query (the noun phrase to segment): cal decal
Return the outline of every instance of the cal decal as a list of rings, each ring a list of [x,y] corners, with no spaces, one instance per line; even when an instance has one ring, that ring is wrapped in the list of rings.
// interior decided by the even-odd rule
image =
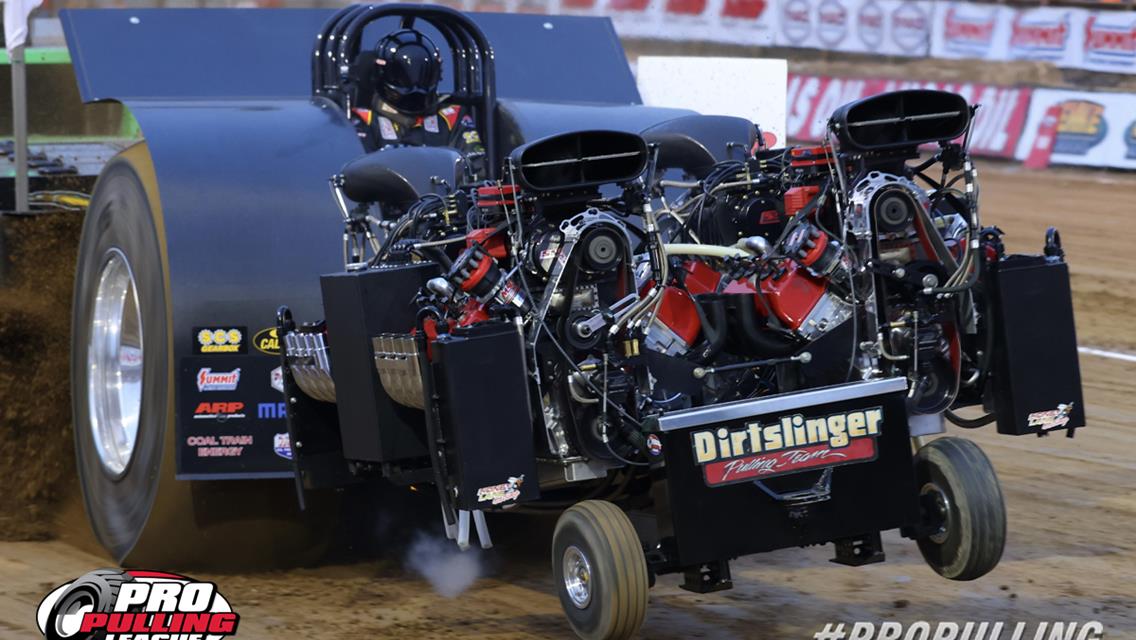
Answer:
[[[705,481],[709,487],[762,479],[812,469],[874,460],[878,454],[876,441],[883,423],[882,406],[867,409],[836,413],[822,417],[809,417],[799,414],[783,416],[767,422],[752,421],[735,428],[720,427],[693,431],[691,435],[694,459],[703,469]]]

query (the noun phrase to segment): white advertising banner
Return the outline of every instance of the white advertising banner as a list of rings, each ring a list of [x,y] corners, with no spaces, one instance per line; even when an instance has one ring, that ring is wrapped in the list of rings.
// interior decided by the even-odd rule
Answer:
[[[1087,12],[1079,9],[1046,7],[1014,11],[1010,17],[1009,36],[1006,46],[1006,58],[1012,60],[1022,60],[1048,62],[1065,67],[1077,67],[1084,38],[1084,25]]]
[[[1136,169],[1136,95],[1130,94],[1037,89],[1033,93],[1025,128],[1017,148],[1016,158],[1023,161],[1038,144],[1038,136],[1053,135],[1050,163],[1059,164]],[[1056,129],[1042,126],[1047,114],[1056,115]]]
[[[1003,60],[1007,58],[1007,47],[1014,10],[1000,5],[982,4],[967,2],[940,2],[935,5],[930,52],[932,57],[958,59],[968,58],[992,60]]]
[[[905,56],[924,56],[928,53],[934,6],[929,2],[906,0],[779,0],[777,36],[775,42],[780,46]]]
[[[642,56],[638,60],[636,72],[639,90],[646,105],[690,109],[706,115],[726,115],[744,118],[759,125],[763,133],[774,135],[773,145],[783,145],[786,138],[786,109],[787,63],[784,59]]]
[[[560,0],[567,11],[578,13],[590,11],[596,15],[606,15],[611,18],[618,33],[624,37],[717,42],[768,47],[774,43],[775,21],[775,6],[770,0]]]
[[[1088,14],[1084,24],[1082,49],[1079,67],[1099,71],[1117,73],[1136,73],[1136,12],[1102,11]]]

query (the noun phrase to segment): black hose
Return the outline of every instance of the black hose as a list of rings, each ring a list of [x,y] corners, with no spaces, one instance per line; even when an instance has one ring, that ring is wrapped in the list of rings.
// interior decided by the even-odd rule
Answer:
[[[961,417],[949,410],[945,410],[945,417],[953,424],[962,428],[971,429],[979,428],[987,425],[993,422],[997,419],[995,414],[991,413],[975,419],[967,419]]]
[[[738,325],[746,342],[755,352],[764,357],[770,357],[787,356],[792,354],[800,347],[796,341],[784,335],[762,329],[762,323],[757,318],[752,294],[739,295],[736,306]]]
[[[719,294],[703,294],[695,297],[695,309],[706,337],[706,344],[695,356],[694,360],[701,364],[709,363],[721,350],[725,345],[728,332],[726,309],[724,296]],[[709,318],[706,311],[705,307],[709,309]]]

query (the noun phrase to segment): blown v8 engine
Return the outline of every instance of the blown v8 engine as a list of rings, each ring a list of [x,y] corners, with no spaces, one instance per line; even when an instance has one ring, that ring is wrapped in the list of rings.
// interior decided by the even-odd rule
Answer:
[[[296,382],[314,398],[337,397],[345,442],[381,423],[375,446],[349,457],[387,464],[419,456],[441,455],[437,480],[445,487],[456,474],[458,502],[471,509],[485,506],[466,500],[485,480],[467,456],[451,450],[490,438],[512,468],[536,474],[544,491],[607,475],[608,469],[648,466],[659,445],[653,426],[660,416],[677,411],[862,380],[907,378],[906,409],[913,436],[942,431],[942,415],[970,427],[952,409],[983,402],[1005,432],[1032,432],[1022,415],[1002,412],[999,404],[1013,404],[998,382],[1012,376],[997,335],[1002,303],[995,276],[1020,258],[1004,256],[999,229],[980,225],[977,176],[965,147],[973,109],[955,94],[920,90],[878,96],[849,105],[834,113],[824,145],[765,149],[753,124],[727,117],[699,121],[728,141],[717,155],[683,132],[693,115],[638,133],[590,130],[557,135],[520,146],[507,157],[499,180],[478,180],[456,151],[405,147],[370,154],[348,165],[334,184],[348,226],[345,274],[325,277],[327,323],[296,328],[285,339]],[[437,192],[418,194],[399,171],[411,166],[430,172]],[[338,352],[335,386],[324,349],[324,334]],[[1051,232],[1043,261],[1060,261],[1059,239]],[[339,279],[363,282],[345,305]],[[405,412],[426,409],[425,438]],[[514,496],[520,501],[538,497],[537,486],[529,484]],[[350,210],[343,195],[361,204]]]

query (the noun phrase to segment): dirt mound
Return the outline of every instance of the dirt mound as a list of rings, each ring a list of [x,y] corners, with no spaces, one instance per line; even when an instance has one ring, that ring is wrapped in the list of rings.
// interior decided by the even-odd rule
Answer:
[[[6,480],[0,496],[0,540],[42,539],[50,537],[53,507],[72,490],[74,482],[74,460],[68,376],[68,361],[72,286],[82,215],[74,213],[54,213],[31,217],[5,217],[4,222],[10,263],[4,283],[0,288],[0,408],[0,476]]]

